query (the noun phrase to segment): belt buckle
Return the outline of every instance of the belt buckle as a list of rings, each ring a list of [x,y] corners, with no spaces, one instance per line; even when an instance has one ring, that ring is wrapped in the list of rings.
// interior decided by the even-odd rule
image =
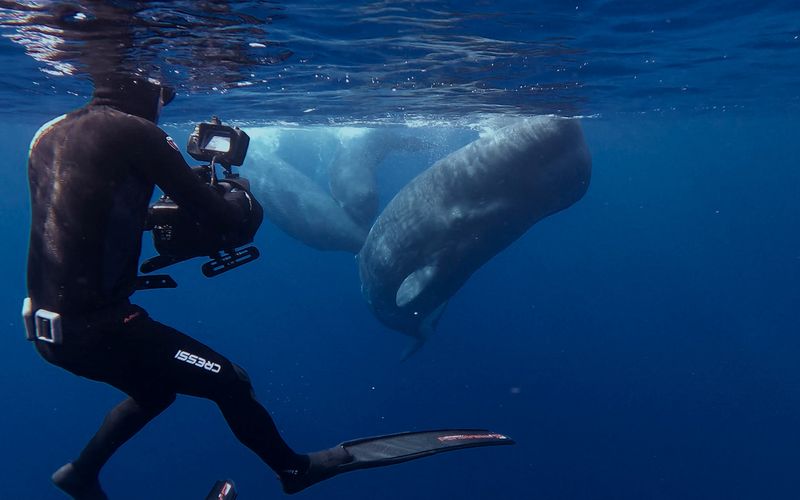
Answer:
[[[61,344],[63,340],[62,327],[62,319],[60,314],[48,310],[40,309],[35,311],[32,302],[30,298],[25,298],[23,302],[22,315],[26,333],[26,339],[30,341],[38,340],[54,344]]]
[[[61,344],[63,339],[62,332],[61,315],[57,313],[42,309],[38,309],[35,314],[36,339],[53,344]]]

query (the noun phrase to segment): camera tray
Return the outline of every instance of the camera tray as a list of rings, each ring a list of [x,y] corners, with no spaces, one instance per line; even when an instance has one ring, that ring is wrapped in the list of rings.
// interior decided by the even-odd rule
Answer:
[[[260,254],[256,247],[252,246],[245,248],[219,251],[211,257],[210,261],[202,265],[201,270],[206,277],[213,277],[246,264],[258,258]],[[191,257],[178,258],[162,255],[158,255],[144,261],[140,267],[140,272],[147,274],[171,265],[191,259]],[[140,276],[137,280],[137,289],[173,288],[178,285],[167,275],[155,275],[150,277]]]
[[[256,247],[252,246],[231,251],[222,251],[213,256],[212,260],[204,264],[201,269],[203,273],[206,277],[213,277],[248,263],[258,258],[261,255]]]

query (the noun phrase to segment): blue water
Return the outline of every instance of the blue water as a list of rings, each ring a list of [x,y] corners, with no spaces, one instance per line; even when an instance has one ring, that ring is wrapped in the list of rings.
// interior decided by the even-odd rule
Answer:
[[[800,354],[800,153],[798,147],[800,12],[794,2],[670,2],[647,8],[637,2],[543,2],[529,9],[514,2],[364,2],[318,5],[298,0],[284,3],[218,2],[271,22],[240,21],[239,29],[195,25],[193,33],[215,33],[256,59],[227,65],[209,56],[210,68],[191,70],[187,56],[197,47],[184,28],[158,40],[144,21],[136,40],[151,40],[162,72],[174,75],[180,96],[164,113],[165,129],[183,145],[194,122],[215,113],[255,130],[281,124],[304,137],[282,151],[300,163],[324,162],[333,152],[320,137],[327,126],[382,122],[411,125],[438,145],[434,152],[390,155],[380,171],[382,202],[434,160],[472,140],[492,113],[580,115],[593,160],[593,179],[587,195],[574,206],[543,221],[478,271],[451,301],[436,334],[414,358],[398,362],[408,339],[381,326],[364,304],[352,255],[310,250],[266,221],[255,239],[263,258],[244,268],[208,281],[193,261],[174,268],[178,290],[139,292],[134,298],[156,318],[197,337],[248,369],[256,390],[289,442],[299,450],[314,450],[359,436],[454,426],[485,426],[513,436],[517,446],[465,451],[332,479],[300,494],[308,499],[794,499],[799,488]],[[0,146],[7,167],[0,188],[0,230],[5,236],[0,268],[1,394],[5,403],[0,419],[3,450],[0,498],[61,498],[48,482],[49,473],[77,453],[121,395],[109,387],[79,379],[42,361],[23,337],[19,320],[29,219],[25,166],[28,142],[42,122],[84,103],[90,88],[83,73],[59,74],[50,63],[29,57],[21,44],[6,37],[0,43],[3,76]],[[103,472],[102,481],[112,499],[202,499],[216,478],[236,479],[243,500],[283,496],[269,469],[234,439],[213,403],[183,397],[115,455]],[[142,17],[173,19],[168,2],[151,2]],[[252,38],[275,41],[267,57],[248,45]],[[257,178],[260,166],[250,161],[241,173]],[[3,35],[20,33],[19,26],[6,26]],[[156,50],[170,46],[172,60]]]

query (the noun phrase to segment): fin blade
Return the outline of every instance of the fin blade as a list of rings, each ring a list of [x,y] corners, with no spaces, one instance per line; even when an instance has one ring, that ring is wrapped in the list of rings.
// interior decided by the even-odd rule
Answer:
[[[340,467],[350,470],[384,466],[390,465],[445,452],[474,447],[509,445],[516,444],[511,438],[503,434],[484,429],[445,429],[443,430],[414,431],[349,441],[341,444],[353,457],[353,461]]]
[[[331,449],[309,454],[311,462],[308,472],[301,475],[279,475],[284,491],[289,494],[296,493],[312,485],[340,474],[351,471],[392,465],[444,452],[474,447],[505,445],[515,444],[511,438],[502,434],[483,429],[446,429],[399,433],[358,439],[347,441]]]

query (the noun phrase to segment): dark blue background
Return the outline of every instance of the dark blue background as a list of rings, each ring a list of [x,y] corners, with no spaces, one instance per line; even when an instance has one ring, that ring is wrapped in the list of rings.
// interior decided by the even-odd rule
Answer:
[[[800,241],[798,219],[800,185],[795,117],[721,114],[701,116],[610,117],[583,121],[595,166],[588,196],[572,208],[543,221],[476,273],[450,304],[437,333],[420,353],[404,364],[398,361],[407,339],[378,325],[362,300],[353,256],[317,252],[293,241],[266,222],[256,240],[264,256],[254,264],[209,281],[201,277],[196,261],[175,268],[178,290],[141,292],[135,297],[153,316],[204,341],[248,369],[258,394],[293,447],[306,452],[359,436],[450,426],[486,426],[514,437],[517,446],[465,451],[333,479],[300,494],[307,499],[490,499],[564,498],[625,499],[792,498],[798,490],[800,392],[798,300],[800,296]],[[4,125],[0,145],[8,168],[0,190],[0,229],[5,236],[1,265],[0,312],[1,391],[5,404],[0,416],[4,457],[2,498],[60,498],[48,482],[49,473],[74,456],[121,395],[108,387],[77,378],[45,363],[24,340],[18,317],[23,290],[28,218],[25,160],[28,143],[39,124]],[[110,461],[101,478],[112,499],[203,498],[216,478],[235,478],[243,500],[283,496],[271,472],[234,439],[213,404],[184,396]],[[403,178],[408,158],[395,157],[383,172],[384,179]],[[188,130],[168,129],[182,145]]]

